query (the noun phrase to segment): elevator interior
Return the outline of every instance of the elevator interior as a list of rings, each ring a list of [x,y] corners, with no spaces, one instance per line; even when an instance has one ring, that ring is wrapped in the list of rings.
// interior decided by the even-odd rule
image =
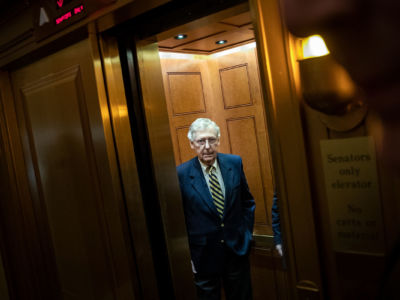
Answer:
[[[247,6],[243,5],[224,12],[185,24],[157,35],[157,41],[161,75],[168,114],[169,128],[175,164],[179,165],[195,156],[186,137],[189,126],[196,118],[205,117],[213,119],[221,127],[221,137],[220,152],[237,154],[243,158],[244,168],[250,189],[256,201],[254,236],[251,258],[255,299],[262,299],[267,294],[272,300],[287,297],[287,277],[282,258],[274,251],[273,234],[271,224],[271,209],[275,183],[273,173],[269,136],[264,104],[265,98],[260,76],[253,22]],[[154,81],[160,78],[153,74]]]
[[[188,127],[196,118],[207,117],[216,121],[221,127],[221,140],[220,151],[226,153],[232,153],[243,156],[244,166],[253,195],[257,200],[256,225],[255,234],[272,236],[270,217],[273,191],[273,176],[264,106],[259,74],[255,40],[249,11],[241,14],[195,30],[186,32],[187,38],[183,40],[172,38],[158,42],[160,53],[160,57],[172,139],[176,164],[180,164],[192,158],[193,154],[186,137]],[[226,44],[216,44],[220,41],[226,41]]]

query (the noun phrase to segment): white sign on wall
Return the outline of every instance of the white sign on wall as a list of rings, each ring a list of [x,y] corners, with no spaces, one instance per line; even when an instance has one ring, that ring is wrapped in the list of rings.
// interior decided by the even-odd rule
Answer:
[[[330,217],[330,221],[334,250],[341,252],[353,252],[373,254],[384,254],[384,237],[376,162],[375,145],[372,137],[355,138],[324,140],[320,142],[325,180],[325,185]]]

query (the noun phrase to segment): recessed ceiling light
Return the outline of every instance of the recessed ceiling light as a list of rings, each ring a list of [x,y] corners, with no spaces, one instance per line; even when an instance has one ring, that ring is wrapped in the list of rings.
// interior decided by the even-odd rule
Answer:
[[[215,43],[220,45],[225,44],[229,41],[226,40],[219,40],[215,42]]]
[[[184,39],[188,37],[187,36],[186,34],[179,34],[174,37],[174,38],[178,40]]]

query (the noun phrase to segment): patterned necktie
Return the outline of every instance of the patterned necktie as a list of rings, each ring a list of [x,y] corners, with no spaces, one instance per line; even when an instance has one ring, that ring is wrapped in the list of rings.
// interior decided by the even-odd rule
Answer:
[[[220,184],[216,175],[216,168],[212,165],[209,170],[209,179],[210,189],[214,204],[215,205],[219,215],[222,219],[223,216],[224,206],[224,197],[221,188]]]

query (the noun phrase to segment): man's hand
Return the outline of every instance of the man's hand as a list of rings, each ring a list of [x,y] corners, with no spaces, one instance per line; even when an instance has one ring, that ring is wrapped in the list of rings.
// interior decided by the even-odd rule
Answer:
[[[282,256],[283,256],[282,244],[277,244],[275,247],[275,248],[281,257]]]
[[[192,271],[195,275],[197,272],[194,265],[192,259],[191,261]]]

